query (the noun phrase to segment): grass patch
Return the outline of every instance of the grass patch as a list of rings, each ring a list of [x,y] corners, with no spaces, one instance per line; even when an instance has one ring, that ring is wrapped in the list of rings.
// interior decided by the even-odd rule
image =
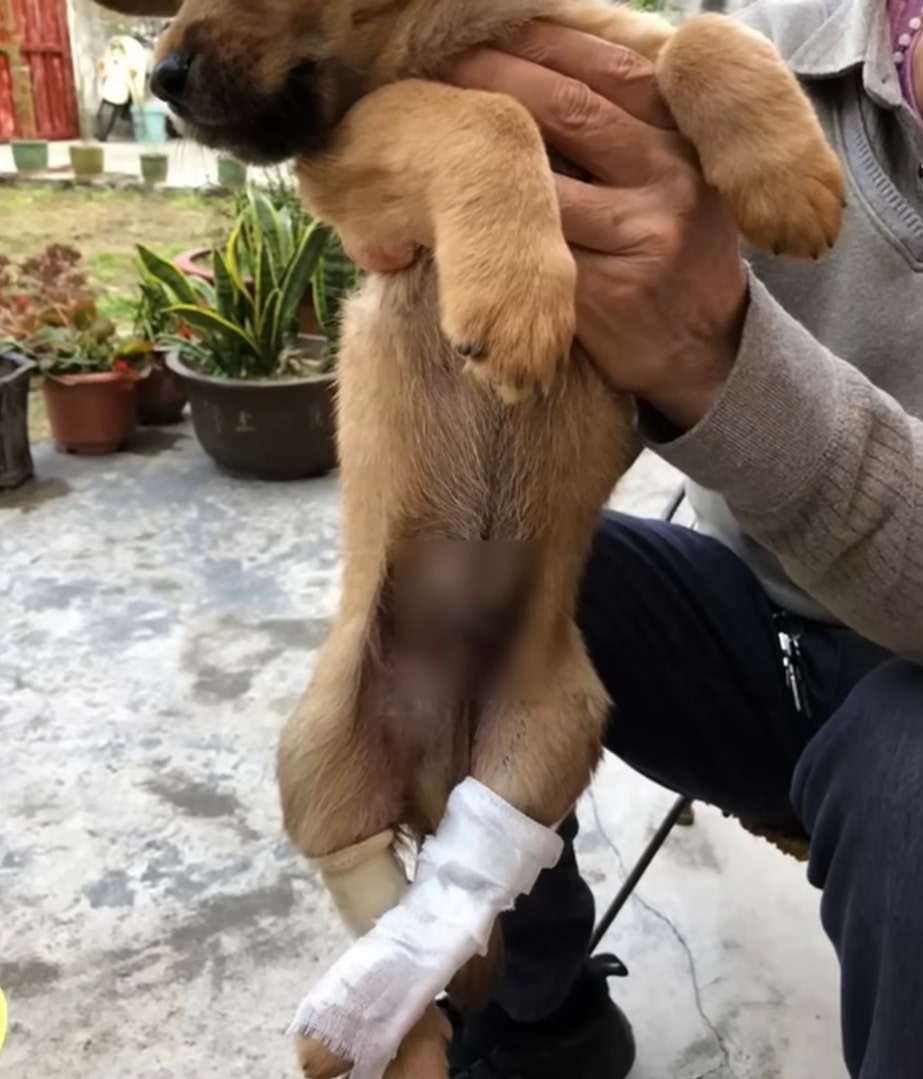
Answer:
[[[101,292],[100,309],[126,328],[130,321],[136,279],[135,244],[142,243],[170,258],[188,248],[213,244],[223,239],[230,224],[231,199],[190,193],[168,194],[76,188],[1,186],[0,191],[0,219],[16,226],[4,231],[2,251],[14,258],[36,253],[51,242],[69,243],[83,252],[87,274]]]

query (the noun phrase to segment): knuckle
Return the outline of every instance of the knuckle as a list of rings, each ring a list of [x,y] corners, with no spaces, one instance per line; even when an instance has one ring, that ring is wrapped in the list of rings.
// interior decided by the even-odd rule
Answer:
[[[552,92],[551,109],[563,131],[571,132],[583,130],[592,124],[598,118],[599,106],[597,97],[585,84],[569,78],[565,78],[556,81]]]
[[[685,215],[695,210],[702,202],[706,189],[705,183],[698,166],[672,153],[657,154],[652,166],[653,172],[661,178],[666,203],[679,215]]]
[[[650,80],[653,84],[654,74],[653,65],[640,55],[625,47],[610,44],[606,44],[601,53],[600,61],[601,73],[614,82],[634,82],[644,79]]]

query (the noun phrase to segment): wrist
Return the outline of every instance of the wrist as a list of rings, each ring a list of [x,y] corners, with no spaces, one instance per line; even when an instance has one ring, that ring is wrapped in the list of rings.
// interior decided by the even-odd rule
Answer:
[[[721,329],[706,341],[698,341],[690,345],[682,356],[670,365],[664,383],[643,395],[643,401],[681,431],[688,431],[702,421],[719,399],[734,366],[740,345],[749,297],[745,286],[739,302],[730,318]]]
[[[680,434],[690,430],[699,424],[710,411],[719,398],[726,382],[726,378],[711,383],[684,387],[673,392],[665,391],[661,394],[649,395],[643,398],[644,404],[662,417]]]

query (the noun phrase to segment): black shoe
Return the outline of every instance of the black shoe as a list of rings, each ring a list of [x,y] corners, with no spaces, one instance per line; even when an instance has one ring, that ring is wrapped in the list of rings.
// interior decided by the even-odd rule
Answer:
[[[626,1017],[608,995],[607,978],[625,974],[625,968],[614,956],[600,955],[587,960],[584,970],[565,1002],[553,1015],[537,1023],[520,1023],[510,1019],[497,1005],[491,1005],[483,1013],[465,1018],[446,1001],[441,1004],[452,1022],[453,1032],[448,1051],[449,1079],[574,1079],[625,1079],[635,1062],[635,1043],[631,1027]]]

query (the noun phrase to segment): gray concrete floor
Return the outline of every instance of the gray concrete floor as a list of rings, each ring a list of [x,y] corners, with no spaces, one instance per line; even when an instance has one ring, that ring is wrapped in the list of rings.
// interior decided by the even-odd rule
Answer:
[[[226,1079],[295,1075],[285,1028],[304,991],[346,943],[319,882],[282,837],[272,777],[276,733],[304,686],[336,602],[340,565],[337,479],[280,486],[231,480],[217,473],[184,426],[142,435],[131,452],[103,459],[64,457],[45,444],[36,447],[37,480],[17,493],[0,495],[0,985],[9,1000],[10,1030],[0,1066],[3,1079]],[[632,974],[612,988],[634,1022],[641,1050],[635,1079],[839,1079],[836,973],[831,951],[817,924],[817,897],[803,881],[803,870],[709,810],[700,810],[694,827],[676,832],[606,942],[627,961]],[[583,805],[579,855],[598,898],[606,903],[671,800],[669,794],[609,760]],[[645,457],[624,484],[618,501],[636,512],[658,513],[676,479],[667,468]]]

